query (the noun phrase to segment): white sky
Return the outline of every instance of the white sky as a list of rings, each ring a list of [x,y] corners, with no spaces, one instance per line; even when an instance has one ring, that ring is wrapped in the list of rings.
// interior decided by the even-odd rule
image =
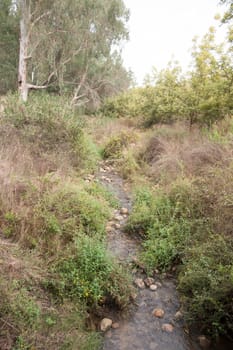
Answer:
[[[201,37],[208,32],[209,27],[213,25],[219,25],[213,17],[218,13],[223,13],[224,7],[218,5],[219,0],[124,0],[126,7],[130,9],[131,14],[129,23],[130,41],[124,46],[123,53],[123,58],[125,66],[134,72],[137,82],[141,83],[146,74],[151,72],[153,66],[159,69],[166,67],[168,62],[173,58],[179,61],[182,66],[186,69],[191,61],[190,49],[192,46],[192,39],[197,35]],[[225,29],[222,28],[218,29],[220,39],[223,39]]]

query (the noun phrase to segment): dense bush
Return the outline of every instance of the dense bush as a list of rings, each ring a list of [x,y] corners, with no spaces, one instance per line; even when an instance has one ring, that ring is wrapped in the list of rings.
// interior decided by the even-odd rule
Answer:
[[[1,227],[3,234],[7,237],[11,237],[20,238],[28,247],[36,247],[53,254],[59,251],[61,247],[74,241],[75,237],[81,234],[103,237],[107,220],[110,215],[110,209],[108,201],[113,202],[113,198],[99,187],[97,196],[95,190],[90,189],[95,185],[84,187],[86,186],[69,182],[63,184],[64,179],[49,177],[39,179],[41,180],[36,184],[26,187],[18,205],[16,200],[13,208],[1,208],[2,214],[2,223]]]
[[[122,132],[116,135],[115,135],[108,140],[103,149],[102,153],[104,158],[115,159],[121,158],[123,152],[129,145],[135,138],[136,136],[132,133]]]
[[[231,165],[222,168],[212,168],[204,176],[191,181],[186,179],[177,181],[165,189],[153,192],[149,189],[141,189],[137,191],[132,212],[126,228],[130,232],[140,233],[144,239],[143,248],[141,259],[150,274],[157,268],[162,271],[171,270],[174,265],[179,265],[179,279],[178,287],[181,293],[183,302],[187,312],[187,319],[192,323],[201,325],[203,331],[207,332],[213,336],[226,333],[231,334],[233,320],[232,305],[233,282],[232,275],[233,268],[232,249],[233,242],[232,229],[233,173]]]
[[[169,63],[168,67],[158,72],[155,68],[147,78],[144,87],[132,89],[114,99],[107,100],[101,110],[108,116],[117,117],[137,117],[140,123],[146,127],[150,127],[155,124],[162,123],[171,123],[176,120],[186,120],[191,125],[196,124],[209,127],[219,120],[223,119],[232,113],[232,65],[231,48],[216,44],[215,39],[214,28],[210,28],[209,32],[198,42],[194,40],[194,44],[192,52],[192,70],[183,75],[182,70],[176,63]]]
[[[57,169],[59,162],[69,161],[71,165],[78,169],[85,168],[86,166],[93,167],[97,156],[97,152],[85,133],[83,128],[84,124],[81,118],[64,98],[50,95],[35,96],[31,96],[30,100],[25,104],[19,103],[17,95],[12,95],[7,98],[5,111],[0,125],[0,133],[4,138],[8,138],[8,141],[13,138],[22,144],[24,148],[29,149],[33,157],[37,159],[37,162],[46,161],[50,161],[52,169]]]
[[[58,278],[53,287],[59,297],[82,300],[92,307],[96,307],[102,304],[111,304],[123,309],[129,301],[130,292],[129,283],[129,277],[118,264],[116,264],[108,254],[104,243],[97,238],[83,236],[78,238],[75,243],[75,251],[74,255],[63,259],[54,267],[54,271],[58,274]]]
[[[216,337],[220,334],[227,334],[232,337],[233,321],[233,303],[232,299],[233,287],[233,242],[232,238],[225,238],[220,235],[214,235],[207,241],[195,246],[187,252],[184,266],[179,276],[179,290],[182,295],[182,301],[186,309],[186,319],[192,324],[193,322],[200,325],[204,331]]]

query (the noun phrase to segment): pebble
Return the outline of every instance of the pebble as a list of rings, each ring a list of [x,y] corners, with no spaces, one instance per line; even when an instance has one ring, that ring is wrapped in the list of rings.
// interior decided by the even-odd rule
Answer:
[[[120,229],[121,227],[121,225],[117,223],[113,226],[117,229]]]
[[[150,287],[153,283],[154,285],[155,280],[153,278],[149,277],[147,277],[144,281],[147,287]]]
[[[113,323],[113,321],[112,320],[108,318],[104,318],[104,320],[103,318],[100,324],[100,327],[101,331],[105,332],[109,329],[110,329]]]
[[[177,311],[174,317],[175,317],[176,320],[181,320],[183,317],[183,315],[181,311]]]
[[[138,278],[137,277],[134,281],[135,284],[138,288],[143,289],[145,288],[145,284],[143,280],[144,279]]]
[[[168,333],[169,333],[173,332],[174,328],[174,326],[170,324],[163,324],[162,326],[162,330]]]
[[[128,209],[123,207],[122,209],[121,207],[120,213],[124,215],[128,215],[129,214],[129,210]]]
[[[159,318],[163,318],[165,313],[164,310],[160,309],[154,309],[152,313],[155,317]]]
[[[114,329],[118,329],[120,326],[121,325],[117,322],[114,322],[112,325],[113,330]]]
[[[156,291],[158,287],[156,286],[158,285],[153,284],[151,285],[150,286],[150,290],[152,291]]]
[[[120,215],[116,215],[114,218],[115,220],[120,221],[124,220],[124,217]]]
[[[210,347],[211,342],[210,341],[205,335],[202,335],[198,337],[198,340],[200,345],[202,349],[206,349]]]

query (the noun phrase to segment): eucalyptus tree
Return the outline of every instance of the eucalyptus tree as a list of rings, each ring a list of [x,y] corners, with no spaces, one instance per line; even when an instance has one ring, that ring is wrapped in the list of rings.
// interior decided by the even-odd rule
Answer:
[[[34,89],[52,87],[60,92],[68,90],[73,92],[73,101],[78,101],[82,97],[89,99],[97,94],[100,86],[113,84],[113,76],[109,81],[109,65],[123,69],[119,64],[119,60],[115,60],[113,56],[113,48],[128,37],[126,26],[129,14],[122,0],[56,0],[52,1],[44,0],[19,0],[20,16],[20,30],[21,34],[19,68],[19,87],[23,101],[27,99],[28,89]]]

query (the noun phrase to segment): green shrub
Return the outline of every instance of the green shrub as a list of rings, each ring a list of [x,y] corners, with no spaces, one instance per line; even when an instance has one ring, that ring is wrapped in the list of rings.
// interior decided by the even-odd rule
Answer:
[[[136,89],[132,89],[127,92],[121,94],[116,97],[107,99],[101,109],[101,112],[105,115],[112,118],[129,117],[139,117],[142,115],[142,111],[145,103],[145,98],[143,92],[143,88],[134,88]]]
[[[129,278],[122,268],[113,261],[108,254],[106,250],[105,244],[101,242],[97,239],[92,237],[83,236],[78,238],[75,243],[75,255],[65,258],[57,263],[54,268],[54,270],[58,275],[58,280],[54,282],[54,288],[59,296],[63,298],[67,297],[84,301],[91,307],[95,307],[103,302],[108,303],[113,303],[121,308],[125,307],[128,303],[130,291],[129,282]]]
[[[63,247],[72,243],[78,235],[85,234],[92,236],[96,235],[101,239],[104,237],[106,224],[111,214],[111,206],[117,206],[117,202],[112,195],[102,189],[100,185],[95,184],[91,185],[87,185],[83,183],[72,182],[68,179],[61,178],[52,174],[36,179],[34,186],[29,186],[25,187],[25,192],[19,202],[13,203],[13,211],[2,206],[0,213],[1,221],[1,228],[5,236],[15,238],[19,238],[27,247],[40,249],[43,253],[56,254]],[[9,207],[12,203],[6,203]]]
[[[130,150],[123,155],[122,159],[119,160],[118,167],[120,173],[123,178],[126,179],[131,180],[136,174],[139,169],[140,169],[134,156],[132,152]]]
[[[233,278],[232,202],[232,183],[233,177],[231,165],[220,168],[214,168],[207,173],[191,182],[185,179],[171,184],[169,188],[154,192],[149,189],[138,189],[127,227],[130,232],[141,233],[144,239],[141,259],[149,273],[153,273],[156,267],[163,271],[171,269],[174,264],[179,266],[178,273],[179,281],[178,286],[184,306],[187,312],[186,318],[191,324],[195,324],[201,327],[203,331],[214,337],[224,334],[232,335],[233,317],[232,306]]]
[[[109,204],[104,197],[100,195],[97,197],[93,194],[88,193],[82,186],[71,183],[64,184],[59,182],[59,185],[47,190],[42,196],[36,204],[32,213],[33,216],[30,235],[41,247],[42,248],[51,253],[57,253],[61,247],[73,242],[78,235],[85,234],[92,236],[96,235],[101,238],[105,232],[105,227],[110,214]]]
[[[232,238],[225,239],[219,235],[213,235],[208,242],[194,247],[188,252],[184,266],[179,276],[179,281],[178,288],[182,295],[182,300],[187,312],[186,318],[190,323],[201,324],[203,331],[215,337],[221,334],[228,334],[232,333],[233,325],[233,302],[232,298],[233,288],[233,242]]]
[[[104,158],[107,159],[107,158],[114,159],[120,158],[124,149],[133,141],[135,136],[126,132],[121,132],[120,134],[116,135],[109,139],[102,152]]]
[[[114,193],[110,192],[109,190],[99,183],[97,182],[92,182],[85,187],[86,192],[90,194],[92,196],[101,201],[105,200],[111,207],[115,208],[119,208],[119,202]]]
[[[46,159],[56,164],[56,157],[58,157],[57,161],[64,162],[64,159],[69,160],[72,165],[78,169],[86,167],[93,167],[97,158],[97,151],[90,140],[84,132],[84,125],[83,120],[71,107],[68,100],[61,97],[53,96],[44,94],[39,96],[32,96],[26,104],[21,104],[16,95],[9,96],[6,102],[6,108],[4,113],[4,117],[1,121],[0,134],[5,135],[7,130],[8,138],[13,137],[19,139],[22,144],[28,148],[33,156],[39,159]]]

